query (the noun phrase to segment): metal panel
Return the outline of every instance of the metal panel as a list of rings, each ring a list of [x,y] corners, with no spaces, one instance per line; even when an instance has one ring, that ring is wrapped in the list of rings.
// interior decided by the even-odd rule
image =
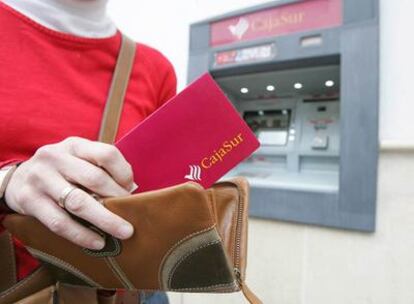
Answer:
[[[188,82],[189,83],[200,76],[204,73],[208,71],[209,60],[209,56],[208,52],[202,52],[198,54],[190,54],[189,60],[189,64],[188,65],[192,67],[188,72],[187,78]]]
[[[378,13],[378,1],[354,0],[344,0],[345,4],[343,7],[344,11],[343,12],[343,18],[344,24],[349,24],[368,20],[376,18]]]
[[[198,77],[209,69],[210,58],[209,57],[209,39],[210,33],[209,28],[209,24],[199,24],[191,26],[190,32],[189,57],[188,67],[189,66],[187,78],[188,82],[190,82]]]
[[[378,147],[378,90],[379,76],[378,31],[375,23],[368,26],[345,28],[342,33],[341,56],[341,73],[342,84],[341,93],[343,102],[341,106],[342,123],[341,130],[341,157],[340,178],[341,192],[339,206],[340,211],[359,214],[374,214],[375,212]]]
[[[191,27],[190,36],[190,52],[196,52],[199,50],[204,50],[208,48],[209,48],[209,40],[210,34],[209,25],[207,24],[198,24],[200,25],[195,25]]]
[[[298,192],[283,190],[277,190],[262,188],[252,188],[251,195],[250,215],[255,217],[267,219],[274,219],[286,221],[299,222],[308,224],[339,228],[344,229],[364,231],[372,231],[375,226],[375,218],[370,214],[363,214],[343,212],[338,212],[338,195],[330,193]]]

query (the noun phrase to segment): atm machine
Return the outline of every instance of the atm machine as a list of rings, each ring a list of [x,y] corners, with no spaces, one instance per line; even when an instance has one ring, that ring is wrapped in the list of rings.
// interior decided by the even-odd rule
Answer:
[[[368,232],[375,230],[376,182],[377,172],[378,132],[378,0],[286,0],[272,2],[192,24],[190,33],[189,82],[206,71],[210,72],[262,144],[252,156],[227,174],[226,178],[239,175],[247,177],[251,186],[251,199],[250,214],[256,217],[299,222]]]

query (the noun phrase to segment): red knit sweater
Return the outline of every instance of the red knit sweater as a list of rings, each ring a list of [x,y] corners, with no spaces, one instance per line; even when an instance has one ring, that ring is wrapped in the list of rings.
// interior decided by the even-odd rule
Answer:
[[[0,168],[13,160],[24,160],[30,158],[39,147],[47,144],[59,142],[69,136],[79,136],[93,140],[97,140],[102,115],[120,45],[120,33],[108,38],[96,39],[78,37],[53,31],[38,24],[4,4],[0,3]],[[160,52],[139,43],[126,96],[117,138],[124,134],[169,99],[176,93],[176,77],[171,64]],[[34,270],[38,264],[27,252],[19,242],[15,239],[16,257],[19,280]]]

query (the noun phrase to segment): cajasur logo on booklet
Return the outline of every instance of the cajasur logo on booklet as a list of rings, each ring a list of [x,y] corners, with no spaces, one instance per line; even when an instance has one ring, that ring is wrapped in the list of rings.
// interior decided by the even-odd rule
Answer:
[[[139,186],[136,192],[141,192],[158,189],[179,184],[188,181],[194,181],[207,188],[217,181],[230,170],[249,156],[259,147],[259,143],[254,134],[210,75],[205,73],[184,90],[161,107],[117,142],[116,145],[133,168],[135,183]]]

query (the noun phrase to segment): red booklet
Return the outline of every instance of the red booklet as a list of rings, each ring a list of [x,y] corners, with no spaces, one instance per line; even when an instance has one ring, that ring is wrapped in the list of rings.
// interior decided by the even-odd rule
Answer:
[[[137,192],[159,189],[189,181],[194,181],[207,188],[217,181],[230,170],[253,153],[259,146],[258,140],[216,83],[209,74],[205,74],[191,84],[184,90],[161,107],[133,129],[115,144],[133,168],[135,182],[138,186]]]

